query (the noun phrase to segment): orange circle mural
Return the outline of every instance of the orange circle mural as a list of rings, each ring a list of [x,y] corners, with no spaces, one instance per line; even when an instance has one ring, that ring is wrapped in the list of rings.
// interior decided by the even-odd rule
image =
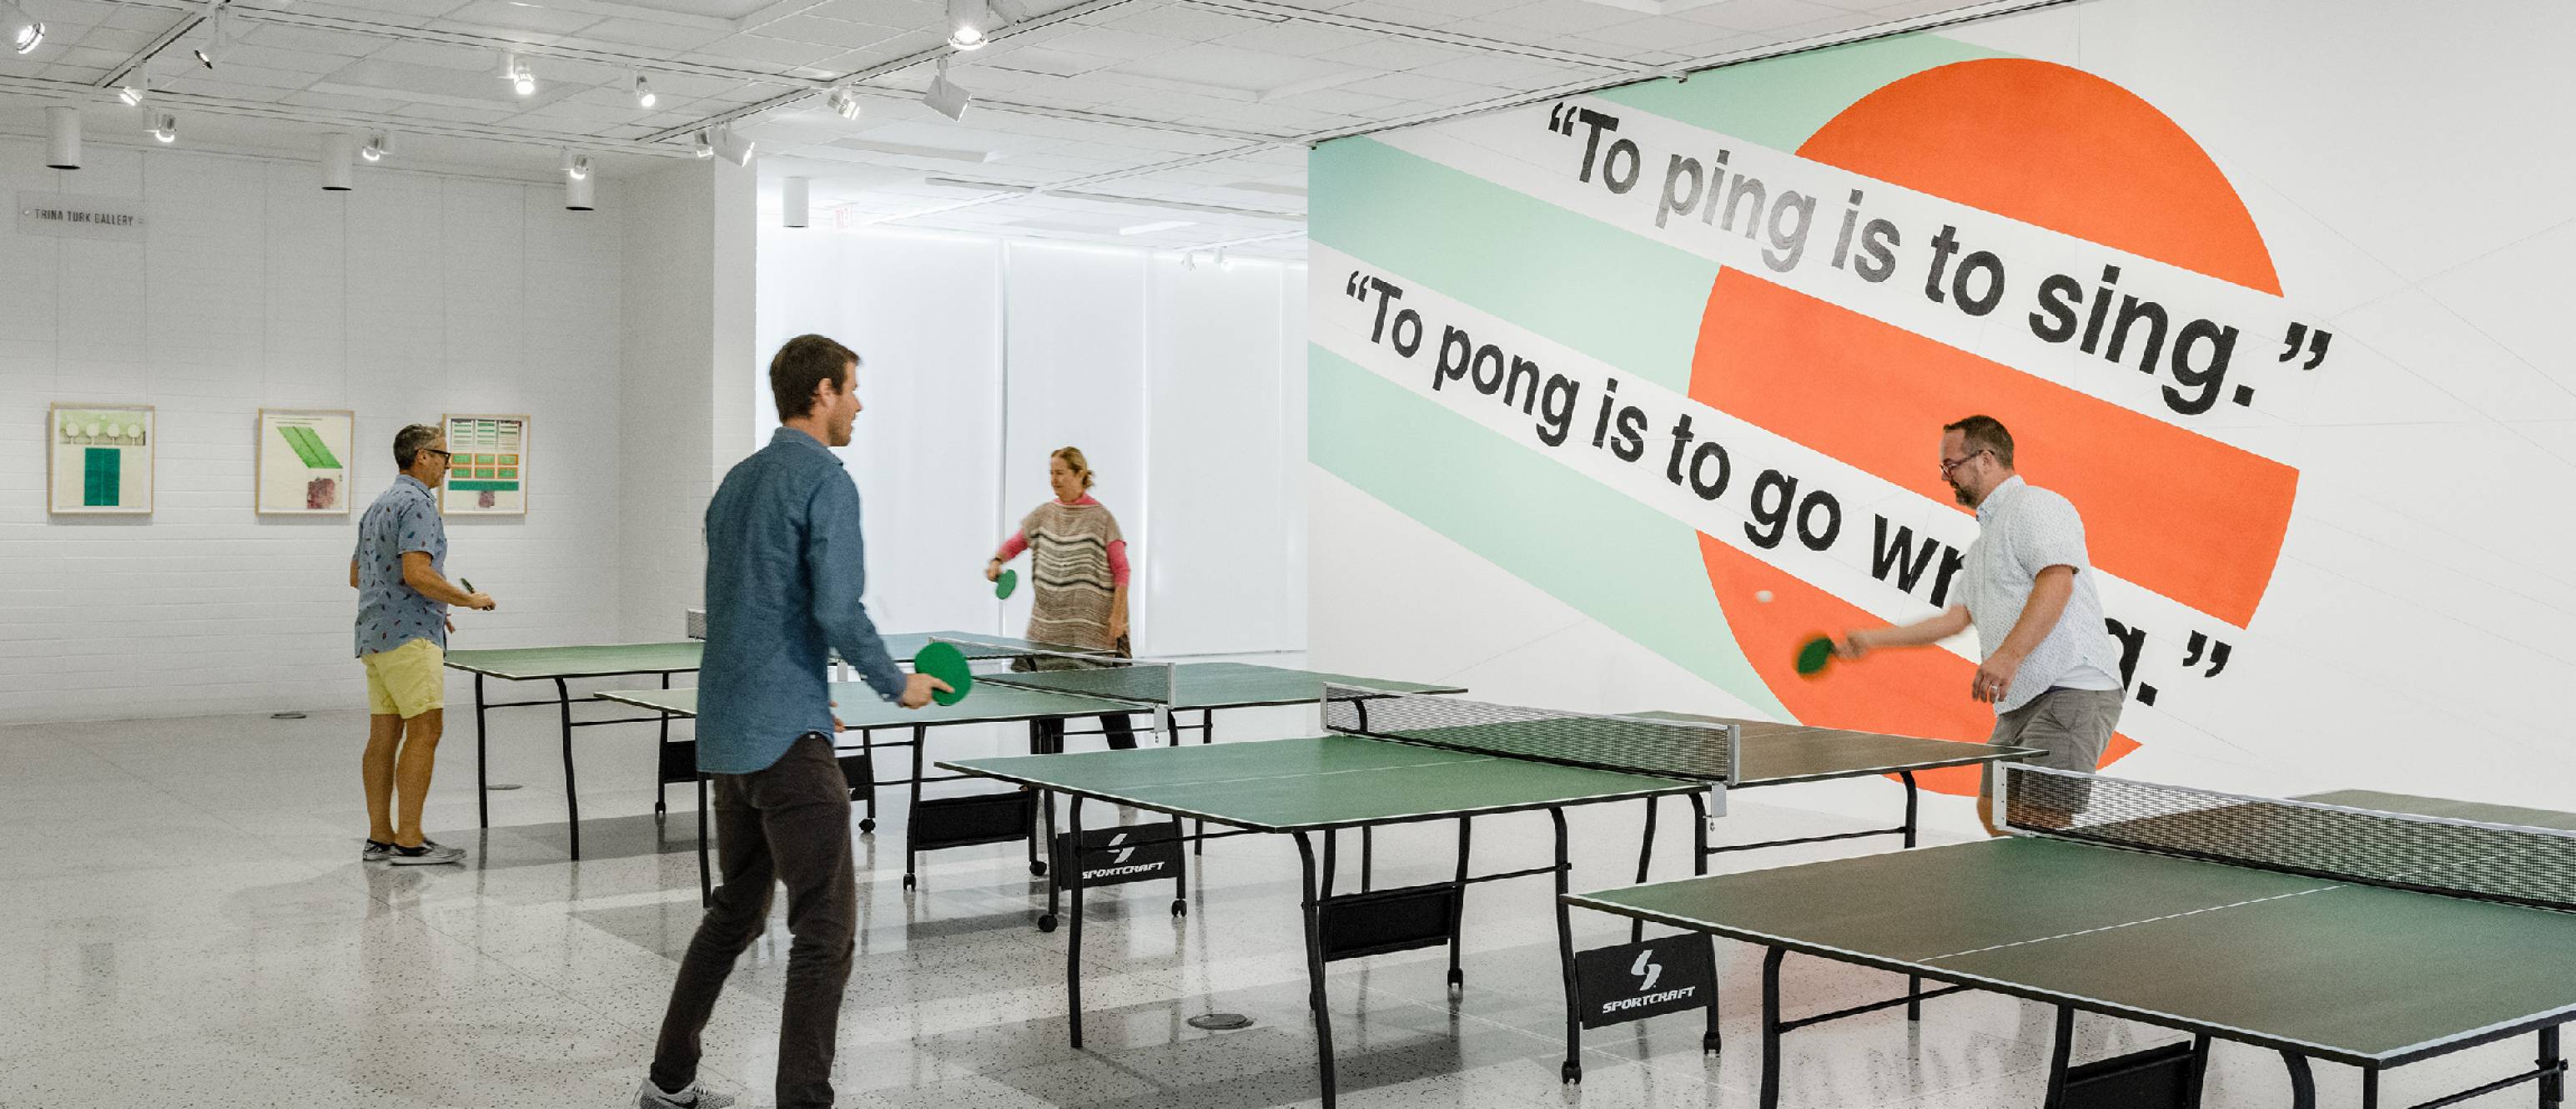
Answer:
[[[2095,567],[2241,627],[2250,620],[2276,565],[2295,492],[2295,470],[2191,431],[1731,270],[1714,282],[1693,359],[1692,398],[1944,505],[1952,498],[1936,472],[1939,426],[1975,412],[1995,416],[2014,432],[2020,471],[2033,483],[2065,493],[2082,512]],[[2218,167],[2188,134],[2148,103],[2090,73],[2045,62],[2000,58],[1940,66],[1890,83],[1849,106],[1797,150],[1814,161],[2275,295],[2279,279],[2253,219]],[[1937,649],[1880,653],[1807,682],[1794,675],[1794,653],[1807,633],[1877,624],[1866,612],[1704,534],[1700,549],[1715,595],[1758,674],[1798,721],[1825,726],[1982,741],[1993,726],[1992,710],[1967,695],[1974,664]],[[1906,227],[1895,284],[1921,281],[1933,227]],[[1999,319],[2025,311],[2042,273],[2018,272]],[[1975,770],[1923,774],[1927,788],[1972,795]],[[2105,764],[2137,748],[2125,735],[2113,737]]]

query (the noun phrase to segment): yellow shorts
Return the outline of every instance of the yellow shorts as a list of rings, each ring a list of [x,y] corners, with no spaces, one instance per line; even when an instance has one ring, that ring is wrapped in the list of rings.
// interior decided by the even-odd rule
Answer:
[[[445,680],[442,648],[427,639],[413,639],[392,650],[360,656],[366,671],[370,712],[376,715],[395,715],[407,719],[430,711],[443,709]]]

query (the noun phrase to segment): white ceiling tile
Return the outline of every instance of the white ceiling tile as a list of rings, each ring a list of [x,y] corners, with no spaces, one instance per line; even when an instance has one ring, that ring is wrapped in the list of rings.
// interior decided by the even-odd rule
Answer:
[[[1579,0],[1538,0],[1540,2],[1494,12],[1481,17],[1498,24],[1571,35],[1585,35],[1601,28],[1639,21],[1642,17],[1635,13]]]
[[[1729,2],[1692,9],[1679,13],[1675,18],[1714,25],[1738,31],[1769,31],[1824,19],[1844,14],[1841,10],[1805,0],[1729,0]]]
[[[600,21],[582,29],[578,36],[581,40],[613,46],[636,46],[667,50],[691,50],[728,37],[727,30],[682,25],[642,19],[613,18]]]
[[[559,34],[573,33],[602,21],[601,16],[588,12],[548,8],[502,0],[474,0],[466,5],[445,14],[436,25],[460,29],[491,28]]]
[[[883,25],[923,28],[940,25],[945,18],[943,5],[931,0],[829,0],[806,10],[806,14]]]
[[[1251,18],[1174,4],[1121,15],[1105,24],[1115,29],[1200,42],[1206,42],[1237,34],[1259,30],[1278,25],[1276,21]]]
[[[1047,44],[1050,49],[1068,53],[1092,55],[1121,59],[1139,59],[1184,48],[1192,44],[1184,40],[1095,27],[1057,36]]]
[[[753,61],[775,66],[810,66],[824,59],[844,52],[843,48],[816,45],[750,35],[736,35],[708,44],[699,52],[716,58]]]
[[[1375,41],[1376,37],[1365,33],[1342,28],[1292,22],[1283,22],[1217,39],[1218,44],[1273,53],[1310,57]]]
[[[761,24],[755,32],[762,37],[853,50],[869,47],[906,33],[904,28],[864,22],[857,22],[804,15],[796,15]]]

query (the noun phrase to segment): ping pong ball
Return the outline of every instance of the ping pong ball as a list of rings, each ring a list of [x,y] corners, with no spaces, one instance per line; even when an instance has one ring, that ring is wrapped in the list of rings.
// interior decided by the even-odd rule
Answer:
[[[1756,601],[1760,603],[1770,603],[1773,599],[1773,595],[1771,591],[1767,590],[1761,590],[1756,592],[1754,596]]]

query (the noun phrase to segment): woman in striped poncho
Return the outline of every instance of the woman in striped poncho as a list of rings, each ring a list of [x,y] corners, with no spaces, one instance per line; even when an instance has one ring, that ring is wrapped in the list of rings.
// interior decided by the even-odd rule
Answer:
[[[1033,605],[1025,638],[1132,657],[1128,633],[1128,564],[1125,541],[1111,512],[1087,492],[1095,479],[1081,450],[1068,446],[1052,452],[1048,468],[1053,498],[1028,513],[1019,531],[1004,542],[985,568],[988,581],[997,578],[1003,565],[1025,550],[1032,555]],[[1048,752],[1062,750],[1063,727],[1058,719],[1033,722],[1033,751]],[[1111,747],[1123,749],[1136,746],[1128,718],[1113,714],[1098,718]]]

